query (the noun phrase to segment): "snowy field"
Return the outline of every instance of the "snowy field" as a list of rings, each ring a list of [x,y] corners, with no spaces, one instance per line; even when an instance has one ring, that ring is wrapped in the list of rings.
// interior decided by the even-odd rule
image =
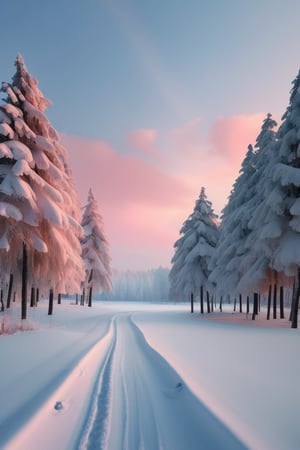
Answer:
[[[300,391],[298,387],[300,368],[300,331],[290,329],[288,320],[264,321],[264,313],[254,322],[244,314],[227,312],[202,316],[198,313],[190,314],[188,305],[163,305],[119,303],[95,303],[92,308],[77,306],[66,300],[62,305],[55,305],[54,316],[47,316],[47,304],[29,310],[28,331],[0,336],[1,375],[0,392],[0,448],[8,450],[48,450],[52,449],[167,450],[225,449],[290,450],[300,448]],[[0,315],[0,329],[14,321],[6,317],[4,324]]]

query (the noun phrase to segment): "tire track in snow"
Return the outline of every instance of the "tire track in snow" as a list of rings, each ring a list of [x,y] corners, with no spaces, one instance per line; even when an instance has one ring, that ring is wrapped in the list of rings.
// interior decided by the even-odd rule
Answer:
[[[93,449],[101,450],[106,448],[107,437],[110,407],[112,363],[116,344],[116,324],[113,318],[113,336],[109,347],[99,373],[94,393],[90,412],[86,423],[84,436],[79,444],[79,448],[83,450],[95,450]]]
[[[118,315],[115,319],[113,337],[99,376],[97,394],[90,413],[89,426],[81,449],[94,450],[202,450],[223,450],[228,447],[232,450],[240,450],[246,448],[226,427],[223,423],[210,412],[198,398],[194,396],[167,361],[147,343],[142,332],[133,321],[131,315],[127,313]]]

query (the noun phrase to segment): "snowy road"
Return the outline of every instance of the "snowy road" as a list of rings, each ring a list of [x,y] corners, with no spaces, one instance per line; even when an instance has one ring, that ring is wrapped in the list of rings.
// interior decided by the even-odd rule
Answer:
[[[1,381],[0,386],[0,450],[77,450],[90,449],[114,450],[165,449],[169,450],[218,449],[226,450],[246,447],[252,450],[299,450],[300,434],[299,426],[300,392],[297,388],[300,368],[300,360],[294,356],[298,351],[300,343],[300,330],[291,330],[288,319],[271,323],[264,318],[264,313],[253,323],[244,314],[216,313],[202,317],[198,314],[191,315],[186,304],[178,305],[145,304],[114,302],[95,303],[92,308],[83,308],[66,299],[50,318],[47,314],[48,308],[47,302],[41,302],[38,308],[30,308],[28,322],[32,331],[0,336]],[[15,316],[13,310],[6,315],[6,320]]]
[[[176,450],[225,449],[242,449],[242,445],[208,409],[192,394],[169,364],[155,351],[149,346],[129,314],[118,315],[114,322],[114,331],[111,343],[106,355],[105,362],[99,376],[98,391],[91,406],[84,436],[78,448],[92,450],[96,449],[119,450],[145,450],[168,449]]]

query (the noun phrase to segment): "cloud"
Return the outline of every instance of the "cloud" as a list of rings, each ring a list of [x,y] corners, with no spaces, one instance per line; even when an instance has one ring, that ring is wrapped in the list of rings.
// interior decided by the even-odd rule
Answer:
[[[200,127],[202,124],[203,120],[200,116],[191,121],[186,123],[179,127],[173,129],[167,134],[167,138],[173,146],[177,152],[192,156],[199,152],[200,149],[203,148],[204,140],[203,132]]]
[[[242,115],[216,119],[209,130],[203,130],[202,119],[198,117],[176,129],[166,132],[149,129],[138,129],[129,133],[126,138],[132,149],[139,150],[138,154],[120,154],[114,148],[104,141],[66,135],[62,135],[62,141],[68,151],[70,164],[82,203],[86,201],[88,189],[92,188],[97,199],[111,246],[114,267],[121,268],[146,269],[160,265],[169,265],[173,252],[173,244],[178,238],[182,224],[193,210],[194,204],[199,194],[201,186],[205,186],[208,199],[212,202],[215,212],[219,214],[225,205],[232,186],[239,173],[240,165],[250,143],[254,144],[259,133],[265,114],[258,113],[251,115]],[[163,158],[148,158],[154,148],[165,149]]]
[[[159,154],[155,148],[155,144],[157,140],[158,135],[158,131],[154,129],[137,129],[128,133],[126,137],[126,142],[129,147],[139,152],[142,152],[149,155],[157,157]]]
[[[167,173],[150,163],[139,158],[120,154],[112,147],[104,141],[66,135],[62,135],[61,139],[68,152],[69,162],[73,176],[82,204],[86,201],[88,190],[91,186],[98,201],[100,213],[102,214],[116,265],[117,261],[125,258],[120,254],[119,249],[126,247],[150,249],[157,257],[156,265],[163,264],[164,261],[159,262],[161,246],[171,249],[177,236],[178,228],[170,227],[169,218],[180,217],[183,221],[182,212],[188,212],[192,191],[182,178]],[[128,261],[128,267],[131,267],[131,261]],[[145,253],[145,261],[147,261],[147,253]],[[143,269],[141,261],[139,266]]]
[[[225,159],[242,161],[241,160],[247,150],[249,144],[255,145],[256,139],[261,129],[261,125],[266,116],[264,113],[255,113],[257,114],[245,115],[239,115],[228,117],[219,117],[214,123],[209,134],[208,139],[212,152],[217,154]]]

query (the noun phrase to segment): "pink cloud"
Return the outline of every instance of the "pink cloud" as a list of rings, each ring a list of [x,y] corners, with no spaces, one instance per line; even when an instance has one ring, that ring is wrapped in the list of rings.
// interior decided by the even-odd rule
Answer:
[[[181,226],[191,212],[198,197],[201,186],[205,186],[209,200],[212,201],[215,212],[219,214],[225,205],[233,183],[238,175],[240,165],[250,143],[254,145],[265,115],[259,113],[217,119],[209,131],[205,133],[200,127],[202,119],[198,118],[164,135],[153,130],[136,130],[128,134],[127,140],[131,142],[131,147],[139,150],[139,155],[128,155],[120,154],[106,142],[67,135],[62,136],[63,143],[67,148],[76,186],[83,204],[86,200],[88,189],[92,188],[98,201],[100,212],[103,217],[108,238],[111,245],[113,264],[118,268],[144,269],[161,265],[169,265],[173,252],[173,244],[178,239]],[[162,146],[162,137],[166,137],[169,147],[163,158],[150,160],[146,157],[152,150],[154,145]]]
[[[154,129],[137,129],[128,133],[126,137],[126,141],[129,147],[137,151],[142,152],[149,155],[157,157],[158,153],[155,148],[155,144],[157,140],[158,135],[158,131]]]
[[[261,129],[262,123],[266,116],[264,113],[255,113],[257,114],[245,115],[239,115],[235,116],[218,118],[212,126],[208,139],[213,152],[226,159],[241,161],[244,156],[249,144],[255,145],[256,139]]]
[[[118,253],[120,249],[126,247],[151,249],[152,253],[156,249],[157,260],[156,265],[169,263],[159,260],[161,246],[172,248],[178,230],[170,230],[167,218],[169,214],[180,214],[182,209],[187,210],[191,195],[191,189],[178,177],[164,172],[160,169],[141,159],[119,154],[108,144],[102,141],[66,135],[62,135],[62,141],[68,152],[69,162],[77,189],[83,205],[86,200],[88,189],[92,188],[98,201],[100,212],[103,216],[105,227],[112,248],[113,260],[115,255],[116,262],[123,256]],[[145,252],[145,262],[148,256]],[[130,268],[131,261],[127,261]]]
[[[203,132],[200,127],[203,121],[202,117],[197,117],[191,121],[182,125],[181,127],[176,128],[172,130],[168,133],[168,138],[176,150],[186,155],[193,155],[199,151],[199,149],[203,147],[204,139]]]

